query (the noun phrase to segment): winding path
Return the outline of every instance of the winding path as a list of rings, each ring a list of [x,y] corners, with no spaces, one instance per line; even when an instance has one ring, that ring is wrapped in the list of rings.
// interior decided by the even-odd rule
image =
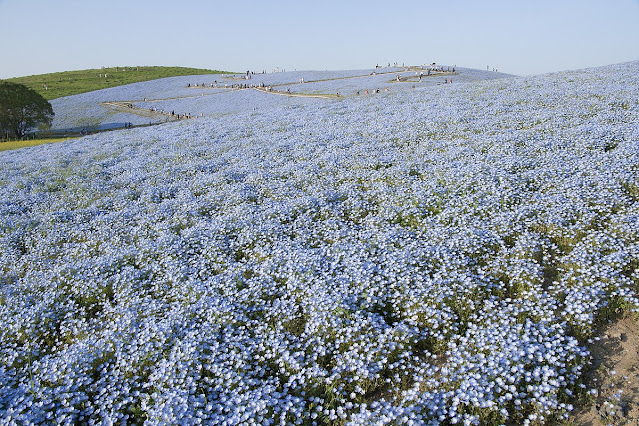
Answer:
[[[113,101],[111,102],[101,102],[100,105],[114,109],[123,112],[130,113],[149,118],[169,118],[165,121],[175,121],[179,120],[179,117],[166,112],[150,110],[151,109],[137,107],[129,101]]]
[[[403,71],[392,71],[359,75],[298,82],[282,83],[270,85],[263,87],[216,87],[190,86],[190,88],[202,90],[211,89],[217,89],[217,92],[197,95],[167,98],[124,101],[117,101],[101,102],[100,105],[117,110],[117,111],[130,113],[149,118],[159,119],[164,117],[165,121],[176,121],[180,120],[180,115],[174,115],[165,112],[152,110],[135,106],[135,103],[142,102],[157,102],[169,100],[174,100],[195,98],[203,96],[212,96],[232,91],[247,90],[251,89],[263,93],[291,97],[302,97],[324,99],[340,99],[344,97],[337,94],[323,94],[297,93],[285,91],[273,90],[273,87],[291,86],[330,81],[343,80],[369,77],[377,75],[395,75],[408,72],[423,72],[424,70],[420,68],[410,67],[403,67]],[[421,78],[429,78],[441,76],[456,75],[457,73],[446,71],[431,71],[430,75],[423,74]],[[388,82],[412,82],[417,81],[418,76],[409,76]]]

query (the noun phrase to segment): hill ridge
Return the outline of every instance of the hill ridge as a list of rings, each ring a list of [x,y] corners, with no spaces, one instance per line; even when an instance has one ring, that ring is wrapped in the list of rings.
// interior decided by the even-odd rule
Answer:
[[[62,97],[85,93],[97,90],[169,77],[192,75],[225,74],[232,74],[231,72],[225,71],[185,67],[149,66],[118,66],[114,67],[105,67],[98,69],[91,69],[57,72],[10,78],[3,80],[25,85],[39,93],[48,100],[52,100]]]

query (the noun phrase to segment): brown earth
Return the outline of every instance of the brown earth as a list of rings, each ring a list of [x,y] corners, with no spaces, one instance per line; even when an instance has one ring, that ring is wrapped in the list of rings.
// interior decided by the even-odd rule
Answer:
[[[589,389],[595,389],[594,401],[588,406],[578,407],[569,420],[569,424],[590,426],[599,425],[639,425],[639,320],[635,318],[625,318],[615,323],[608,325],[600,334],[599,339],[594,341],[590,348],[592,356],[592,370],[588,376]]]

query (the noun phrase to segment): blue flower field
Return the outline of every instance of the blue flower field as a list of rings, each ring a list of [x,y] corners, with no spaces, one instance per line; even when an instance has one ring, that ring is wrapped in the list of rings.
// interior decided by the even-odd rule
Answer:
[[[639,61],[606,67],[526,77],[459,69],[451,84],[442,80],[392,82],[401,69],[383,75],[287,73],[256,75],[249,84],[270,84],[301,93],[344,93],[340,98],[324,99],[280,96],[251,89],[185,88],[194,77],[161,80],[61,99],[55,104],[60,127],[75,127],[82,118],[105,126],[110,119],[98,102],[133,99],[145,108],[153,100],[159,108],[204,115],[196,119],[103,133],[71,141],[0,153],[0,424],[69,424],[446,425],[557,424],[591,391],[583,382],[590,356],[587,348],[599,325],[639,310]]]

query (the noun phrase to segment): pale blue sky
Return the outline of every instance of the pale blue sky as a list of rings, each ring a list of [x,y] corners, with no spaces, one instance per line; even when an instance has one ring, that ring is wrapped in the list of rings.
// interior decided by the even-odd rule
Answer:
[[[436,63],[483,69],[496,67],[502,72],[525,75],[611,64],[639,59],[639,0],[552,0],[426,1],[328,0],[302,1],[276,0],[267,1],[93,0],[0,0],[0,78],[106,66],[147,65],[190,66],[234,71],[283,69],[290,70],[359,69],[392,62],[411,64]]]

